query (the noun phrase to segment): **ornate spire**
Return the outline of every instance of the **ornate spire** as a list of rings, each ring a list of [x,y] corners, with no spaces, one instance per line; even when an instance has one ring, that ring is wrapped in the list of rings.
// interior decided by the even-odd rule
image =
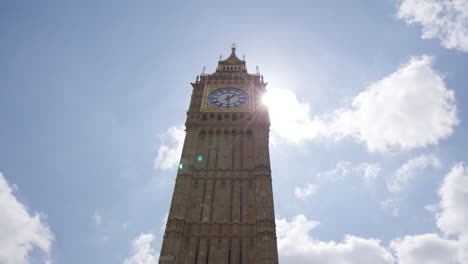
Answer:
[[[237,57],[236,52],[237,45],[234,42],[231,47],[231,54],[227,59],[223,60],[219,60],[217,71],[220,72],[220,71],[225,72],[246,72],[246,65],[245,60],[242,60]]]
[[[233,43],[231,48],[232,52],[230,56],[225,60],[224,61],[237,61],[239,62],[243,60],[241,60],[237,57],[236,52],[237,44]]]
[[[234,42],[232,45],[232,53],[235,53],[237,46],[236,42],[235,44]]]

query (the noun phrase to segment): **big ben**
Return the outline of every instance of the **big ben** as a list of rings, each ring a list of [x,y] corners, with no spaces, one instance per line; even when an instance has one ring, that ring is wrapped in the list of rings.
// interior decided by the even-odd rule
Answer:
[[[274,264],[278,261],[269,148],[269,130],[270,124],[267,107],[262,103],[262,98],[266,91],[266,83],[261,75],[248,73],[245,60],[239,59],[236,54],[236,47],[233,43],[231,56],[224,60],[220,60],[215,73],[198,76],[192,85],[193,90],[186,120],[186,135],[179,165],[162,245],[159,263],[164,264],[174,263],[181,264]]]

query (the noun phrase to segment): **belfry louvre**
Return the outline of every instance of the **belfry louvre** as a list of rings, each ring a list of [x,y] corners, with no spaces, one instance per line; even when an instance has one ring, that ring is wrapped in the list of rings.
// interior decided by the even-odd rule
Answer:
[[[159,262],[163,264],[175,263],[180,264],[223,264],[274,264],[278,262],[269,150],[269,131],[270,123],[267,107],[261,102],[267,86],[260,74],[248,74],[245,61],[236,57],[236,47],[233,43],[231,56],[224,60],[220,60],[215,73],[198,76],[193,84],[193,91],[186,121],[186,135],[166,226]]]

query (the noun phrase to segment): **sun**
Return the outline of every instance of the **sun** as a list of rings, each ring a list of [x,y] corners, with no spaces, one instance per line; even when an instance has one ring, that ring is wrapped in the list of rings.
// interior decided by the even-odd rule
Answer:
[[[261,101],[263,105],[267,107],[269,109],[271,108],[273,103],[273,99],[271,93],[270,93],[267,91],[262,97]]]
[[[310,107],[308,103],[302,102],[300,101],[295,93],[289,90],[278,88],[269,88],[262,98],[262,102],[268,109],[273,133],[289,141],[296,143],[308,138],[314,138],[323,128],[321,122],[312,119],[310,115]]]

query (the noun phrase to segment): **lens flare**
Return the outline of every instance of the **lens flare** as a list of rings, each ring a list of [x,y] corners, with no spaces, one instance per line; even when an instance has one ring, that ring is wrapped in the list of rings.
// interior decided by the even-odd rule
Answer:
[[[198,162],[202,162],[204,158],[202,154],[198,154],[196,158],[196,159]]]
[[[183,163],[180,163],[179,168],[181,171],[184,167]]]

